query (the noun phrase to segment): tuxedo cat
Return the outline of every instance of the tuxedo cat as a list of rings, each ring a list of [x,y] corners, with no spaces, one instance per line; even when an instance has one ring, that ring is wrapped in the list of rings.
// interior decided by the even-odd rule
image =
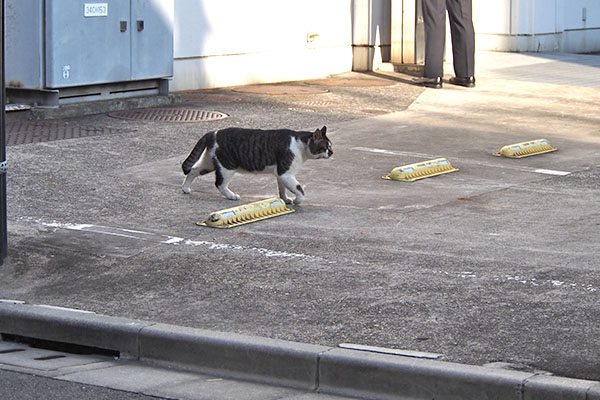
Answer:
[[[235,128],[228,128],[207,133],[197,143],[192,151],[181,166],[186,177],[182,187],[184,193],[190,193],[193,180],[197,177],[214,171],[216,178],[215,185],[224,196],[231,200],[240,200],[239,196],[227,187],[236,171],[251,172],[272,172],[276,175],[280,197],[288,204],[293,202],[286,196],[286,189],[295,195],[293,204],[300,204],[304,198],[304,191],[295,176],[300,170],[305,160],[310,159],[329,158],[333,153],[330,140],[326,137],[326,126],[313,132],[286,130],[288,129],[266,130]]]

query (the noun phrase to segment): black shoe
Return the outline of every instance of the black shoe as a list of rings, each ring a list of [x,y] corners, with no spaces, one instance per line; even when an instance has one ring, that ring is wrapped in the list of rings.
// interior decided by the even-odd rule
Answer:
[[[475,87],[475,78],[472,76],[468,77],[454,77],[449,79],[449,83],[455,85],[457,85],[470,88]]]
[[[421,78],[417,78],[413,79],[414,82],[424,86],[426,87],[438,89],[442,88],[442,78],[440,77],[429,78],[427,77],[423,77]]]

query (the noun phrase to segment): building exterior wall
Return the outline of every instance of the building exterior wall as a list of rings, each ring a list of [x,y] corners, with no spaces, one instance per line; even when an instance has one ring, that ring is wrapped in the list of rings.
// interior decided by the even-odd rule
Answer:
[[[352,66],[352,0],[255,0],[251,1],[229,0],[175,0],[174,53],[174,76],[170,86],[172,91],[188,90],[249,84],[288,81],[322,77],[351,70]]]
[[[392,37],[392,9],[415,7],[417,0],[204,0],[175,0],[174,53],[174,77],[170,86],[172,91],[188,90],[317,78],[350,70],[363,71],[377,68],[377,63],[389,61],[391,43],[406,39]],[[477,48],[481,50],[512,51],[519,52],[534,51],[585,52],[600,51],[600,0],[473,0],[473,6]]]
[[[554,51],[563,52],[575,52],[579,53],[600,51],[600,1],[593,0],[473,0],[474,23],[477,36],[477,48],[483,50],[513,51],[520,52]]]
[[[176,91],[318,78],[351,70],[364,71],[376,68],[378,63],[389,61],[398,46],[416,48],[423,43],[422,35],[408,35],[406,31],[419,29],[418,0],[174,0],[173,77],[169,88]],[[473,0],[477,47],[482,50],[588,52],[600,51],[600,0]],[[43,8],[44,0],[14,0],[8,2],[6,12],[9,25],[6,36],[7,57],[18,67],[7,69],[7,81],[23,87],[44,87],[44,61]],[[24,78],[12,72],[23,72],[20,65],[26,65],[30,74]],[[10,23],[22,19],[28,23]],[[392,62],[407,63],[403,59]]]

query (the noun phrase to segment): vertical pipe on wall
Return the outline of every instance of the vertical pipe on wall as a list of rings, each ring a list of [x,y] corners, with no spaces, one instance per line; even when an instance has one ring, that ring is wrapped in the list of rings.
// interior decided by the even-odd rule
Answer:
[[[425,43],[424,32],[424,26],[422,16],[422,11],[421,0],[391,0],[391,61],[395,66],[395,68],[416,73],[421,73],[423,69]]]
[[[529,30],[528,34],[530,34],[531,38],[532,48],[535,48],[535,51],[538,52],[540,51],[541,42],[537,38],[536,16],[535,12],[536,4],[536,0],[529,0],[528,16],[529,20]]]
[[[368,71],[372,70],[372,59],[374,54],[374,50],[371,44],[372,5],[372,0],[352,0],[352,38],[353,60],[352,71]]]
[[[370,71],[377,67],[383,62],[389,61],[390,57],[390,50],[392,38],[391,29],[391,0],[352,0],[352,33],[353,67],[353,71]]]
[[[391,25],[390,29],[391,41],[391,62],[395,64],[403,64],[403,48],[404,44],[403,39],[403,26],[404,0],[391,0]]]

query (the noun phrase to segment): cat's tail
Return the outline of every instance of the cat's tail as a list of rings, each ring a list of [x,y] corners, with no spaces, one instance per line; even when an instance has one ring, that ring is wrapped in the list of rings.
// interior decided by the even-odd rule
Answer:
[[[184,175],[188,175],[194,165],[199,159],[202,154],[207,147],[208,139],[213,133],[210,133],[205,135],[197,142],[195,146],[191,152],[182,164],[182,168]]]

